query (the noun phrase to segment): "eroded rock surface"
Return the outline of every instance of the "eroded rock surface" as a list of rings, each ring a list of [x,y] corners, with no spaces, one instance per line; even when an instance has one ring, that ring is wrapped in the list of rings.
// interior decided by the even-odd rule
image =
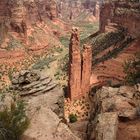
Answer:
[[[53,82],[53,80],[49,77],[42,77],[36,72],[34,71],[24,70],[20,72],[16,74],[15,74],[12,80],[12,89],[16,90],[17,91],[18,91],[21,96],[32,95],[37,95],[45,93],[53,89],[57,86],[57,84]]]
[[[96,128],[96,135],[95,133],[96,137],[96,140],[116,140],[117,131],[118,127],[118,118],[117,113],[102,113],[104,114],[100,114],[98,117],[98,122]]]
[[[31,119],[29,127],[24,134],[22,140],[33,140],[31,139],[38,140],[53,140],[51,139],[58,140],[63,140],[64,138],[67,140],[80,140],[79,138],[75,136],[64,122],[63,119],[64,116],[63,111],[64,113],[63,106],[64,106],[63,101],[64,101],[63,92],[60,88],[56,88],[48,92],[46,93],[48,94],[42,94],[38,96],[33,96],[32,98],[26,97],[22,98],[27,102],[27,113],[30,119]]]
[[[100,107],[100,111],[101,113],[110,112],[117,112],[119,117],[122,117],[130,119],[135,119],[133,118],[137,117],[137,108],[138,106],[134,99],[135,94],[138,94],[138,91],[137,93],[134,87],[124,86],[123,86],[119,88],[103,87],[101,90],[97,91],[95,98],[96,106],[98,106]]]
[[[68,86],[68,90],[69,98],[73,100],[74,99],[78,98],[82,96],[84,96],[89,92],[90,88],[90,79],[91,75],[92,59],[92,50],[90,45],[85,44],[83,48],[83,52],[81,53],[80,47],[80,43],[79,32],[77,28],[73,28],[72,31],[69,48],[69,75]]]
[[[139,116],[140,103],[139,93],[140,94],[139,88],[139,84],[138,84],[134,86],[122,86],[118,88],[106,87],[101,87],[103,88],[97,90],[97,92],[94,92],[90,98],[93,105],[91,112],[91,115],[88,127],[89,139],[90,140],[94,139],[101,140],[114,140],[122,138],[122,134],[123,136],[128,133],[129,133],[131,126],[133,127],[134,131],[134,133],[132,137],[129,135],[125,138],[123,139],[130,140],[135,135],[135,137],[139,139],[140,135],[138,135],[138,131],[140,128],[139,122],[136,126],[136,124],[139,120],[140,114]],[[124,128],[125,129],[123,133],[122,130],[120,130]],[[132,125],[133,121],[135,123]]]

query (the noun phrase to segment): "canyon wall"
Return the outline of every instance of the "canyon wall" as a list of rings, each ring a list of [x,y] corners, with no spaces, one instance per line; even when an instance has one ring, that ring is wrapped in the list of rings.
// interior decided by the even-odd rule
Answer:
[[[92,59],[92,53],[91,46],[85,45],[84,45],[82,54],[81,55],[80,48],[80,44],[79,33],[77,28],[73,28],[71,37],[70,41],[69,50],[69,74],[68,89],[68,93],[71,100],[78,98],[82,96],[84,96],[89,92],[90,88],[90,79],[91,75]]]
[[[5,0],[1,0],[0,3],[0,23],[2,23],[5,21],[7,22],[5,24],[12,30],[19,33],[25,33],[27,28],[26,26],[30,24],[34,24],[37,22],[45,21],[48,17],[51,20],[55,20],[57,17],[57,5],[55,0],[36,0],[30,1],[32,0],[15,0],[11,1]]]
[[[96,17],[98,21],[99,15],[99,6],[98,8],[99,3],[97,1],[99,0],[95,1],[85,0],[84,1],[80,0],[73,1],[69,0],[61,0],[57,2],[58,12],[59,17],[66,20],[77,20],[82,19],[80,20],[84,20],[86,19],[80,17],[86,17],[87,15],[92,16],[94,16],[95,19]]]
[[[126,60],[128,60],[134,56],[134,55],[140,51],[140,45],[139,47],[140,37],[140,3],[138,2],[119,1],[117,0],[112,2],[110,1],[110,2],[106,2],[101,5],[100,10],[100,34],[96,39],[94,44],[93,45],[93,59],[96,64],[93,68],[91,79],[91,84],[94,84],[91,86],[94,86],[99,83],[100,84],[101,83],[105,84],[104,82],[109,85],[113,85],[122,84],[124,81],[125,76],[124,67],[123,67]],[[97,62],[99,59],[101,60],[97,65]],[[120,33],[117,31],[121,31]],[[115,33],[119,33],[118,35]]]
[[[140,17],[139,19],[140,13],[140,3],[136,3],[120,2],[109,2],[111,3],[106,3],[102,4],[101,8],[100,17],[100,32],[105,32],[105,28],[112,23],[116,23],[118,26],[122,26],[122,27],[126,28],[126,29],[131,36],[136,37],[140,36]]]

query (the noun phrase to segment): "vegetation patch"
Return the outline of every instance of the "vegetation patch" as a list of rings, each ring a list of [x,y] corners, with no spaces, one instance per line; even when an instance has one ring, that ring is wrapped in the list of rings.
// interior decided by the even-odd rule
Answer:
[[[69,117],[69,122],[72,123],[76,122],[77,120],[77,115],[75,114],[70,114]]]
[[[25,103],[21,100],[16,100],[10,104],[10,107],[6,106],[8,105],[3,105],[2,108],[3,108],[0,112],[0,140],[19,140],[26,129],[28,128],[29,124],[29,120],[27,116],[26,115],[25,110],[26,112],[25,107]],[[2,100],[1,101],[2,103]]]
[[[126,61],[125,60],[124,66],[123,64],[125,75],[126,73],[125,80],[126,84],[133,85],[138,83],[139,81],[140,83],[140,52],[136,54],[135,54],[134,58],[130,59]]]
[[[61,36],[60,41],[62,44],[63,45],[66,47],[68,47],[69,43],[69,38],[67,37],[62,37]]]
[[[34,64],[32,68],[35,69],[42,69],[46,66],[49,68],[50,63],[56,60],[56,58],[54,57],[48,56],[42,59],[40,59],[37,61],[38,62]]]

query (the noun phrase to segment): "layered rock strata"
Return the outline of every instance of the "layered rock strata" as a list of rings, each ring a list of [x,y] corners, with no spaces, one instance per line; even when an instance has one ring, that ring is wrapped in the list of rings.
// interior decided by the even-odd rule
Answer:
[[[140,8],[140,3],[138,2],[131,3],[125,2],[108,2],[110,3],[106,3],[102,4],[100,14],[100,30],[101,32],[105,32],[105,27],[108,26],[109,23],[116,23],[119,25],[117,26],[122,26],[126,28],[131,36],[138,37],[140,36],[140,28],[139,23],[140,25],[140,20],[139,15],[140,17],[140,11],[139,6]]]
[[[53,82],[53,81],[50,77],[46,76],[48,77],[41,77],[37,72],[26,70],[24,70],[20,72],[16,74],[15,74],[12,80],[12,89],[16,90],[17,91],[18,91],[21,96],[33,95],[36,96],[47,92],[52,90],[53,89],[57,86],[57,84]]]
[[[26,17],[26,10],[24,6],[24,4],[22,0],[14,0],[16,1],[11,1],[8,3],[9,11],[11,14],[9,15],[10,19],[10,23],[12,30],[18,33],[23,33],[26,37],[27,32]]]
[[[56,19],[57,17],[57,7],[56,2],[55,0],[51,0],[47,1],[43,0],[44,1],[39,0],[35,1],[37,0],[30,1],[22,0],[17,1],[19,0],[8,1],[2,0],[0,3],[0,12],[1,10],[0,17],[0,23],[6,20],[6,22],[5,24],[9,26],[9,29],[11,26],[12,31],[19,33],[23,33],[26,35],[27,26],[31,24],[35,24],[37,22],[41,22],[49,18],[52,20]]]

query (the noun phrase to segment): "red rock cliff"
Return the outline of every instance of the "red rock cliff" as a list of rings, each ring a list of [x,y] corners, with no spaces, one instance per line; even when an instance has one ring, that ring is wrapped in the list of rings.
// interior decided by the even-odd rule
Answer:
[[[105,32],[105,28],[111,23],[115,23],[126,28],[131,36],[137,37],[140,36],[140,17],[140,11],[139,6],[140,8],[140,3],[136,3],[120,2],[114,2],[112,3],[105,3],[101,6],[100,19],[100,30],[101,32]]]
[[[1,0],[0,3],[0,23],[6,21],[5,25],[6,23],[10,29],[11,28],[14,31],[20,33],[25,33],[26,27],[29,24],[34,24],[34,23],[47,20],[47,18],[51,18],[49,19],[53,20],[57,18],[57,12],[56,1],[54,0],[32,0],[34,1],[28,0],[29,1],[21,0],[15,0],[11,1],[5,0]]]

